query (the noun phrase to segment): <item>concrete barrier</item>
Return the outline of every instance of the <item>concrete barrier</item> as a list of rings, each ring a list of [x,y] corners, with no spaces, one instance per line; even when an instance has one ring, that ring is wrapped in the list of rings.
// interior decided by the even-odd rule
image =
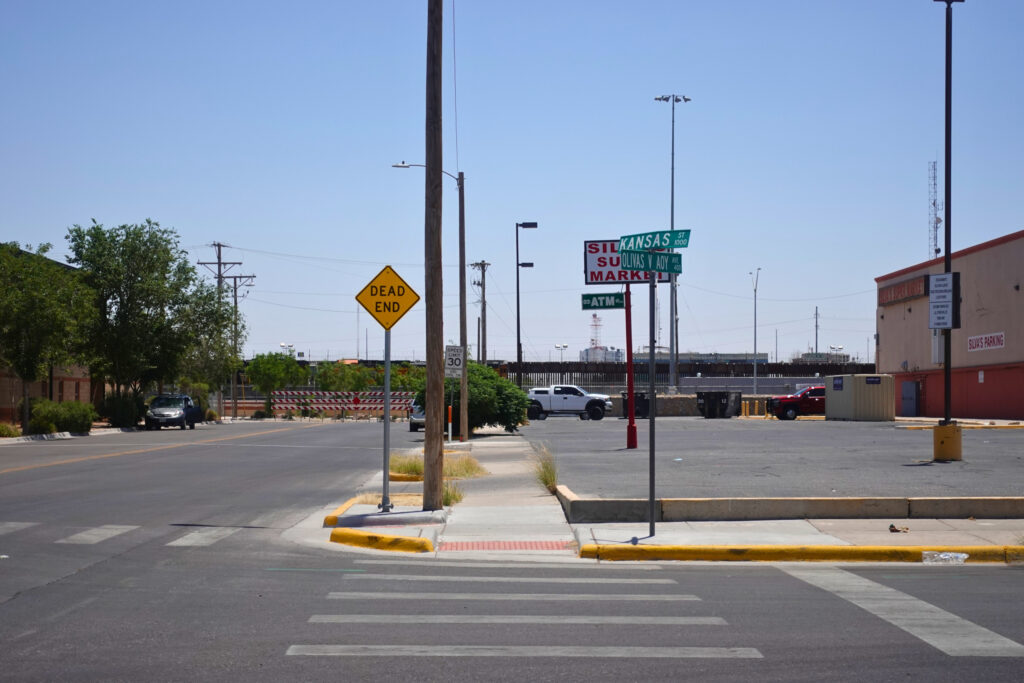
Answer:
[[[722,499],[665,499],[660,502],[663,521],[726,521],[743,520],[841,518],[846,519],[903,518],[908,516],[908,503],[906,498],[726,498]]]
[[[1024,519],[1024,498],[1018,497],[953,497],[949,498],[924,497],[908,499],[909,503],[908,517],[915,518],[994,518]]]
[[[728,521],[794,519],[841,519],[956,518],[1024,519],[1024,497],[960,497],[930,498],[876,497],[793,497],[789,498],[718,498],[656,499],[655,504],[655,521],[664,522],[693,521]],[[564,485],[559,485],[555,491],[568,522],[573,524],[615,522],[648,522],[649,501],[645,499],[582,499]]]

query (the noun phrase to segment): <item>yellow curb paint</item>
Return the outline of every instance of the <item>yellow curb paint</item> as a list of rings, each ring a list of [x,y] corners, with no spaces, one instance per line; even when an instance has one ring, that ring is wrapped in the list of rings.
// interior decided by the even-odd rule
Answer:
[[[424,553],[434,552],[432,543],[428,538],[393,536],[374,533],[347,528],[335,528],[332,532],[330,538],[331,542],[360,547],[397,552]]]
[[[48,463],[36,464],[0,470],[0,475],[41,468],[56,466],[131,455],[149,453],[179,448],[190,445],[210,443],[248,438],[283,431],[308,428],[316,425],[306,425],[308,426],[282,428],[262,431],[256,433],[196,441],[196,442],[158,446],[132,450],[67,459]]]
[[[337,526],[338,519],[343,516],[346,511],[356,503],[358,497],[352,497],[324,518],[323,526],[326,528],[332,528]]]
[[[395,472],[389,472],[389,481],[406,482],[417,482],[423,480],[423,476],[419,475],[407,474]]]
[[[810,561],[869,562],[921,562],[923,551],[967,553],[967,562],[1017,562],[1024,558],[1024,546],[759,546],[755,545],[737,546],[632,546],[589,544],[581,546],[579,557],[609,561],[666,560],[689,561]]]

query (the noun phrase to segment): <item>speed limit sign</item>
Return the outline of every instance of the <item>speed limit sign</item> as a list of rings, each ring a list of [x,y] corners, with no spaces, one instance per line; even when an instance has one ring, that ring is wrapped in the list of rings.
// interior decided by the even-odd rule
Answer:
[[[448,345],[445,348],[445,377],[460,378],[464,362],[464,350],[462,346]]]

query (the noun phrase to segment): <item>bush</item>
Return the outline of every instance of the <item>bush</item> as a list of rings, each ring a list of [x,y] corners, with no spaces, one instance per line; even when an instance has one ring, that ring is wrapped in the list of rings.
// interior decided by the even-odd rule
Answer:
[[[217,422],[219,419],[219,415],[215,410],[211,409],[207,409],[205,413],[205,422]]]
[[[6,423],[0,423],[0,438],[10,438],[22,436],[20,430],[14,426]]]
[[[28,434],[54,434],[57,430],[57,424],[59,417],[59,405],[46,399],[36,399],[31,401],[31,415]]]
[[[267,418],[267,413],[262,410],[256,410],[252,415],[251,419],[256,420],[262,420]]]
[[[55,432],[89,433],[97,416],[91,404],[70,401],[61,403],[55,403],[46,399],[38,399],[32,402],[32,414],[29,431],[33,434],[51,434]]]
[[[104,400],[101,415],[109,420],[110,424],[115,427],[124,428],[136,426],[144,412],[144,407],[141,400],[129,395],[108,395]]]

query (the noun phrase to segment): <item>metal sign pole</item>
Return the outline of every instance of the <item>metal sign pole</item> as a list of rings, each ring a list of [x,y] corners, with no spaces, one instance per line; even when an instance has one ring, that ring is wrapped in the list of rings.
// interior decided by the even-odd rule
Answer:
[[[649,294],[649,433],[649,537],[655,537],[655,425],[656,405],[655,382],[655,309],[657,274],[653,270],[648,273],[650,279]]]
[[[390,404],[391,400],[390,379],[391,349],[391,331],[389,327],[385,331],[385,366],[384,399],[383,464],[383,486],[382,503],[378,506],[381,511],[386,512],[390,511],[393,507],[389,497],[390,421]]]

